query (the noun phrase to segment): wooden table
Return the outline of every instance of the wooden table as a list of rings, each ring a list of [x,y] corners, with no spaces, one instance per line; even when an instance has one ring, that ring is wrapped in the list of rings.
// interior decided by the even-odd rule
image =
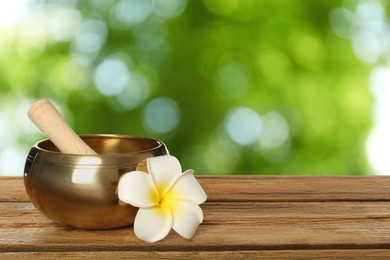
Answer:
[[[267,259],[347,259],[390,259],[390,177],[236,177],[197,177],[208,195],[208,200],[202,207],[204,211],[205,219],[192,240],[188,241],[179,236],[172,231],[166,239],[156,243],[145,243],[136,238],[131,227],[101,231],[91,231],[65,228],[52,222],[38,212],[29,201],[24,189],[23,179],[19,177],[0,177],[0,259],[26,259],[85,258],[124,259],[151,258],[202,259],[206,258],[221,259],[248,259],[260,257]]]

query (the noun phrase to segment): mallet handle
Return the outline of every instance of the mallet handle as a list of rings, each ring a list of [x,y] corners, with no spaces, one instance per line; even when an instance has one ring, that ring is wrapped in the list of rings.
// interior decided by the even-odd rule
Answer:
[[[28,116],[37,127],[52,141],[61,152],[71,154],[96,155],[97,153],[86,144],[73,130],[67,123],[55,107],[51,103],[48,99],[42,99],[35,102],[30,108],[28,112]]]

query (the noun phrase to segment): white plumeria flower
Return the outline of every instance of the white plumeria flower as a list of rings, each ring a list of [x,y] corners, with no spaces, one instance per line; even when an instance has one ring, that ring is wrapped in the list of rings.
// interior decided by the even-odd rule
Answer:
[[[174,230],[183,237],[187,239],[191,239],[200,223],[203,221],[203,213],[199,205],[206,201],[207,196],[203,189],[195,178],[193,170],[188,170],[183,173],[179,161],[173,156],[166,155],[164,156],[152,157],[147,159],[147,166],[149,174],[141,171],[134,171],[124,174],[120,180],[118,186],[118,195],[120,200],[140,208],[137,213],[134,223],[134,230],[137,237],[142,240],[150,242],[158,241],[166,237],[172,228]]]

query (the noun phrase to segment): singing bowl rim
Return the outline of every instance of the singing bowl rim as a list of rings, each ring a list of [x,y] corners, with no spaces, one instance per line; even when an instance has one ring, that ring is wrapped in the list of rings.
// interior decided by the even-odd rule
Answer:
[[[82,134],[78,136],[84,141],[84,140],[90,138],[101,138],[126,139],[133,139],[153,141],[157,143],[158,145],[154,147],[148,149],[144,149],[139,151],[131,152],[131,154],[138,153],[149,152],[161,148],[161,146],[165,146],[163,142],[159,140],[153,138],[142,136],[133,135],[119,134]],[[55,151],[46,149],[41,147],[42,144],[47,143],[47,142],[52,143],[50,139],[48,137],[37,142],[32,147],[42,152],[57,154],[61,154],[71,156],[86,156],[82,154],[80,154],[64,153],[59,151]],[[102,156],[119,155],[123,155],[127,153],[108,153],[106,154],[87,155],[90,156]]]
[[[154,142],[157,144],[153,147],[136,151],[126,152],[119,152],[90,155],[64,153],[57,150],[51,150],[41,147],[45,144],[50,143],[54,145],[50,139],[46,138],[39,141],[34,144],[31,149],[36,150],[36,152],[43,153],[54,156],[59,155],[67,157],[77,157],[77,158],[86,156],[91,157],[103,157],[124,156],[128,156],[145,153],[151,152],[160,149],[164,147],[168,151],[166,145],[160,140],[148,137],[132,135],[120,134],[82,134],[78,136],[84,141],[90,138],[109,139],[109,138],[121,140],[119,139],[130,139],[144,141],[149,141]]]

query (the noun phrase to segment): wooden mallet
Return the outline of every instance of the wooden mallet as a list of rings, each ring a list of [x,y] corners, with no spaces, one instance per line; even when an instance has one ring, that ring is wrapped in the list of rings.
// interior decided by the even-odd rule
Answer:
[[[73,130],[67,123],[58,111],[52,104],[48,99],[42,99],[35,102],[30,108],[28,112],[28,116],[32,121],[54,144],[61,152],[70,154],[93,155],[98,154],[86,144]]]

